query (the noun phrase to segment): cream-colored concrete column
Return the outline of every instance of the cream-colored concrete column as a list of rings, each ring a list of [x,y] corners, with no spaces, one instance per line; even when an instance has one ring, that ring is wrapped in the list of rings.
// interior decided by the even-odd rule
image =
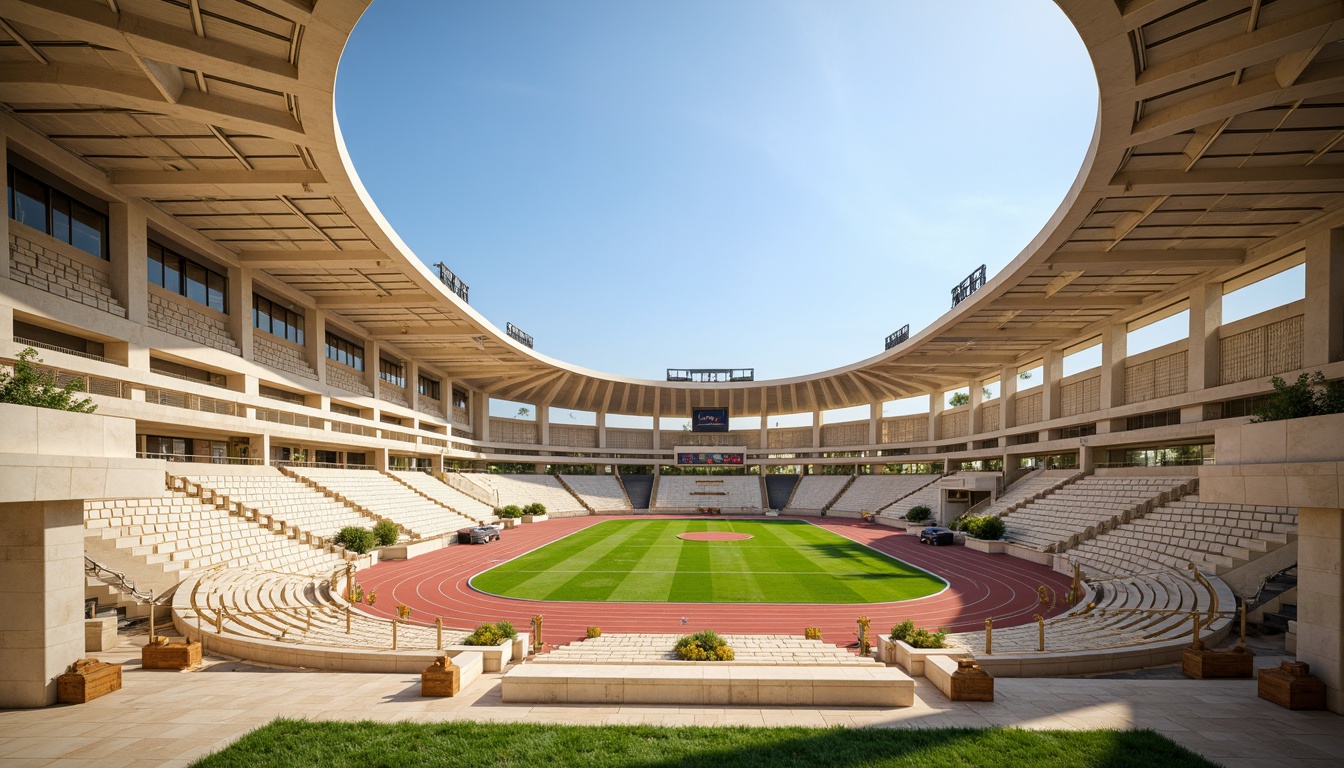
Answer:
[[[147,271],[147,222],[145,204],[137,199],[127,203],[111,203],[108,207],[108,251],[110,263],[110,279],[113,295],[126,308],[128,321],[143,325],[148,322]]]
[[[928,415],[929,422],[928,431],[929,439],[934,441],[942,439],[941,420],[941,416],[945,409],[945,393],[941,390],[930,393],[930,409]]]
[[[372,339],[364,339],[365,382],[369,389],[374,400],[378,400],[381,387],[380,367],[381,351],[379,342]]]
[[[763,408],[760,418],[760,447],[763,449],[769,449],[768,413]],[[762,402],[765,403],[764,395],[762,395]]]
[[[1060,382],[1063,377],[1063,356],[1058,350],[1050,349],[1044,355],[1042,365],[1042,421],[1049,421],[1059,418],[1061,410],[1060,397],[1061,388]]]
[[[473,392],[470,398],[470,404],[472,411],[473,432],[476,440],[486,442],[490,440],[489,396],[483,393]]]
[[[407,401],[411,410],[418,413],[419,393],[419,377],[420,373],[418,363],[412,358],[408,356],[403,363],[406,377],[406,382],[405,393]]]
[[[1100,393],[1100,406],[1103,411],[1125,405],[1125,361],[1127,357],[1127,339],[1128,331],[1126,325],[1122,323],[1108,327],[1102,334],[1102,351]],[[1109,422],[1104,420],[1098,424],[1098,432],[1110,432]]]
[[[251,459],[258,460],[264,464],[269,463],[271,456],[271,437],[269,433],[249,436],[249,454]]]
[[[538,442],[541,446],[550,446],[550,431],[549,404],[542,403],[534,406],[535,408],[537,422]]]
[[[822,430],[824,414],[819,410],[812,411],[812,445],[813,449],[820,449],[822,446]]]
[[[655,450],[661,450],[661,396],[660,391],[655,390],[653,413],[653,424],[652,447]],[[655,475],[656,473],[660,462],[655,462]]]
[[[385,472],[389,470],[390,462],[390,454],[389,449],[385,447],[372,449],[371,453],[374,468],[380,471]]]
[[[1303,367],[1321,366],[1344,359],[1344,229],[1336,229],[1307,239]]]
[[[228,330],[239,348],[244,359],[249,360],[253,359],[253,292],[252,279],[253,271],[249,268],[229,267],[228,272]]]
[[[968,427],[968,438],[972,437],[982,431],[980,428],[980,413],[983,402],[983,398],[982,385],[977,381],[973,381],[968,384],[970,399],[970,409],[968,415],[969,422]]]
[[[1344,509],[1301,507],[1298,511],[1298,575],[1297,598],[1299,615],[1297,621],[1298,635],[1297,658],[1310,664],[1311,672],[1325,682],[1327,689],[1327,705],[1331,711],[1344,714]]]
[[[881,437],[881,425],[882,405],[879,401],[878,403],[870,403],[869,428],[869,444],[878,444]]]
[[[0,628],[0,708],[33,708],[56,703],[58,676],[64,673],[69,665],[84,657],[83,598],[83,503],[80,499],[0,504],[0,616],[5,616]]]
[[[602,411],[598,411],[595,415],[596,419],[596,424],[597,446],[599,449],[607,447],[606,419],[606,413]]]
[[[1219,331],[1222,321],[1223,287],[1221,283],[1208,283],[1191,290],[1189,302],[1188,377],[1188,391],[1196,392],[1219,384],[1220,361],[1220,346]]]
[[[1008,429],[1015,426],[1015,404],[1018,380],[1016,367],[1011,367],[1000,370],[1000,388],[999,392],[1000,412],[1000,429]]]
[[[326,317],[324,311],[314,308],[304,308],[305,334],[305,360],[316,374],[318,383],[326,384]]]

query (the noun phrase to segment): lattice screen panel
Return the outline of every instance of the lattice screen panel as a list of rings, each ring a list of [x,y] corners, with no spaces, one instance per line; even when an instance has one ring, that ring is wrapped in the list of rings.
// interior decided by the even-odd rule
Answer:
[[[617,429],[607,428],[607,447],[614,449],[652,449],[653,439],[652,432],[647,430],[623,429]]]
[[[882,424],[882,442],[889,443],[910,442],[927,440],[929,422],[927,416],[915,416],[903,418],[884,420]]]
[[[585,448],[597,448],[597,431],[596,427],[569,425],[552,425],[550,429],[550,444],[555,446]]]
[[[812,429],[808,427],[795,428],[771,429],[768,433],[768,448],[812,448]]]
[[[1269,376],[1302,367],[1303,335],[1303,316],[1299,315],[1220,339],[1220,384],[1229,384]]]
[[[1025,397],[1019,397],[1015,402],[1015,424],[1019,426],[1042,421],[1042,393],[1038,393]]]
[[[493,418],[490,421],[490,437],[492,442],[500,442],[522,444],[538,444],[537,427],[535,422]]]
[[[1100,410],[1100,388],[1101,378],[1098,376],[1062,386],[1060,392],[1061,402],[1060,415],[1065,417]]]
[[[941,438],[954,438],[967,436],[969,432],[969,411],[961,411],[953,413],[946,413],[941,415]]]
[[[1127,404],[1141,402],[1186,392],[1188,384],[1188,359],[1186,350],[1169,355],[1126,367],[1125,376],[1125,400]]]
[[[979,432],[983,433],[996,431],[1000,429],[1000,421],[1001,403],[995,402],[991,404],[982,405],[979,414]]]
[[[864,445],[869,443],[869,425],[866,421],[822,426],[822,445],[829,447]]]

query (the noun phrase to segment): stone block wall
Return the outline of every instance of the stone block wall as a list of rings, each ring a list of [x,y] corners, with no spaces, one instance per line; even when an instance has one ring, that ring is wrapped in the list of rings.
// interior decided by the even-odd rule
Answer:
[[[382,382],[379,388],[379,399],[389,403],[405,407],[409,407],[409,402],[402,390],[391,385],[386,382]]]
[[[302,348],[281,342],[269,334],[262,332],[255,332],[253,336],[253,357],[254,361],[275,369],[289,372],[304,378],[315,380],[317,375],[307,363]]]
[[[76,259],[40,245],[11,231],[10,236],[10,279],[55,295],[63,297],[123,318],[127,315],[126,310],[113,295],[108,274]]]
[[[148,320],[151,327],[186,339],[236,355],[242,354],[228,331],[225,321],[192,308],[185,299],[179,302],[151,291],[148,296]]]
[[[329,385],[347,392],[367,396],[372,396],[372,392],[367,384],[363,373],[347,366],[327,360],[326,365],[326,380]]]
[[[441,405],[436,401],[430,398],[422,396],[417,400],[417,410],[421,413],[439,418],[445,418],[445,413]]]

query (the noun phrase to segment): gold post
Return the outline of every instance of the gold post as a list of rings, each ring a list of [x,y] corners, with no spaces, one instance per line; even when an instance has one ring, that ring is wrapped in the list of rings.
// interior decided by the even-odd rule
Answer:
[[[1200,643],[1199,633],[1200,621],[1199,615],[1196,611],[1191,613],[1192,621],[1192,647],[1198,648]]]
[[[156,634],[155,635],[154,602],[153,592],[152,589],[149,593],[149,643],[153,644],[155,640]]]
[[[1246,603],[1243,601],[1240,607],[1241,611],[1240,622],[1240,635],[1239,646],[1244,648],[1246,644],[1247,610]]]
[[[531,620],[534,633],[533,644],[534,648],[534,652],[540,652],[543,647],[542,631],[543,615],[534,615]]]
[[[312,619],[311,608],[305,608],[305,616],[306,624],[305,633],[311,633],[312,629]]]
[[[220,609],[216,614],[215,625],[215,630],[217,634],[222,634],[222,622],[225,609],[222,605]]]
[[[1070,602],[1071,603],[1081,595],[1081,572],[1080,565],[1075,562],[1074,567],[1072,590],[1073,597]]]
[[[443,628],[442,617],[436,617],[435,624],[436,622],[436,650],[442,650],[443,642],[442,630]]]
[[[393,620],[392,625],[392,650],[397,650],[398,641],[397,631],[398,621]]]
[[[345,630],[346,634],[351,634],[351,609],[348,604],[345,612],[346,626]]]
[[[1044,617],[1039,614],[1034,616],[1038,624],[1038,651],[1044,652],[1045,648],[1045,634]]]
[[[993,628],[992,619],[985,619],[985,651],[986,655],[992,655],[992,630]]]

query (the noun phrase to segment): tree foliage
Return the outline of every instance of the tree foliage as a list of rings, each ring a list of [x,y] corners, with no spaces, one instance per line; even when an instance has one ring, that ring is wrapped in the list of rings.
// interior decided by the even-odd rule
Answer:
[[[1290,385],[1277,375],[1270,380],[1276,392],[1267,397],[1254,411],[1253,423],[1291,419],[1344,412],[1344,381],[1327,381],[1322,372],[1318,371],[1313,374],[1301,373],[1296,382]]]
[[[76,398],[77,394],[84,392],[83,380],[75,378],[62,387],[57,385],[55,373],[45,372],[37,366],[42,362],[33,348],[29,347],[19,353],[11,371],[0,370],[0,402],[83,413],[93,413],[97,407],[89,398]]]

